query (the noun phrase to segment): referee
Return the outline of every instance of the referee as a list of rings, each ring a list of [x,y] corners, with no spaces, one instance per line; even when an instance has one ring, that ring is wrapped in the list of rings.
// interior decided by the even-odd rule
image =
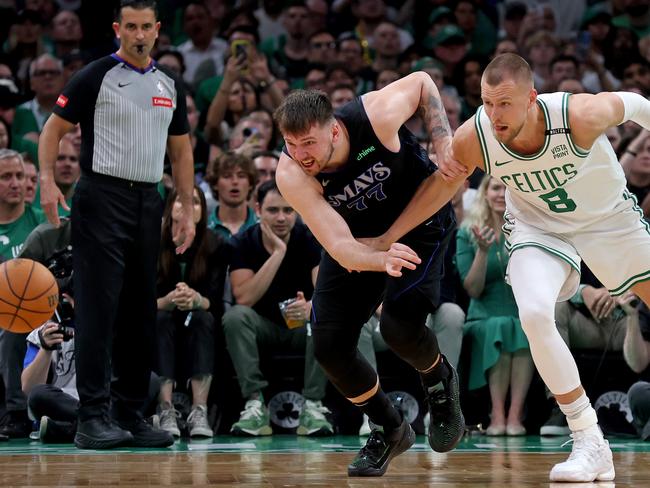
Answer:
[[[137,412],[146,397],[152,364],[156,311],[156,270],[160,238],[162,203],[156,187],[162,176],[166,147],[171,161],[175,186],[182,201],[183,217],[175,242],[183,242],[176,250],[180,254],[190,247],[195,233],[192,214],[193,164],[186,112],[185,94],[179,80],[155,64],[150,55],[160,28],[155,0],[122,0],[113,29],[121,45],[117,52],[93,62],[72,78],[59,97],[52,115],[43,129],[39,143],[41,203],[49,221],[58,226],[58,203],[66,208],[65,199],[54,182],[53,169],[60,139],[80,122],[82,134],[81,158],[82,175],[75,189],[71,214],[76,325],[75,354],[80,407],[75,445],[80,448],[103,449],[126,445],[141,447],[163,447],[173,444],[172,434],[150,427]]]

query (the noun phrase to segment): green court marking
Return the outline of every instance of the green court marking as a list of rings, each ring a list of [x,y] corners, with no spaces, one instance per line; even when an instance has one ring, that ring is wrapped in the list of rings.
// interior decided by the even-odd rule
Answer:
[[[129,453],[153,453],[151,454],[192,452],[227,453],[253,452],[266,453],[326,452],[357,452],[367,439],[354,436],[339,436],[319,438],[306,438],[290,435],[277,435],[264,438],[256,438],[216,436],[212,439],[193,441],[183,439],[175,443],[170,449],[147,449],[125,448],[104,451],[80,450],[71,445],[42,444],[38,441],[16,440],[0,443],[0,456],[21,454],[36,455],[71,455],[86,454],[93,455]],[[561,446],[569,439],[565,437],[542,438],[538,436],[516,437],[503,437],[471,436],[463,439],[454,452],[513,452],[544,453],[571,452],[571,443]],[[650,442],[625,438],[608,438],[613,452],[650,452]],[[414,452],[433,452],[429,447],[425,436],[418,436],[415,445],[410,449]]]

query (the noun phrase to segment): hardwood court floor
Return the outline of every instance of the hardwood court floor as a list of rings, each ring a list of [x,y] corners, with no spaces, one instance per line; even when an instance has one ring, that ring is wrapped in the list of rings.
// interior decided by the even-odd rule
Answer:
[[[613,447],[617,472],[616,482],[587,484],[549,483],[547,474],[553,464],[566,458],[571,446],[560,447],[563,439],[541,440],[538,436],[516,439],[472,437],[463,441],[456,451],[444,455],[432,453],[421,436],[410,451],[396,458],[385,475],[379,478],[347,478],[345,467],[361,444],[358,437],[338,437],[323,439],[304,439],[293,436],[276,436],[265,439],[249,439],[221,437],[198,443],[177,442],[174,447],[167,450],[151,450],[81,451],[69,446],[43,446],[36,442],[16,441],[0,444],[0,487],[155,487],[162,486],[185,487],[296,487],[305,486],[338,487],[532,487],[564,488],[569,487],[650,487],[650,444],[637,441],[610,439]]]

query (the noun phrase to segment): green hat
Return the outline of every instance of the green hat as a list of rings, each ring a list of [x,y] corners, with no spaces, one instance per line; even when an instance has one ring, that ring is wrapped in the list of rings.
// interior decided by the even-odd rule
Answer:
[[[453,24],[449,24],[444,26],[435,34],[431,40],[431,48],[446,43],[451,44],[451,41],[456,41],[455,44],[464,44],[466,41],[464,33],[457,25]]]
[[[455,22],[455,17],[451,9],[445,6],[441,6],[434,9],[431,13],[428,20],[429,24],[435,23],[439,18],[444,16],[449,17]]]
[[[598,3],[586,9],[586,10],[583,16],[581,24],[581,29],[585,29],[588,25],[598,20],[603,20],[608,24],[611,20],[612,16],[607,5],[604,3]]]
[[[411,72],[414,72],[429,69],[436,69],[443,70],[443,66],[440,62],[435,59],[431,57],[422,57],[412,64]]]

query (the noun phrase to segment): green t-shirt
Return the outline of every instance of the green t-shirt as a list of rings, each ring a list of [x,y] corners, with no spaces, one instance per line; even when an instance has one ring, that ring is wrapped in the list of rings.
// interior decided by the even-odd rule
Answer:
[[[40,224],[46,221],[46,217],[42,211],[33,207],[29,204],[26,204],[24,213],[17,219],[13,222],[6,224],[0,224],[0,255],[6,260],[13,259],[19,255],[25,241],[30,233],[34,229]]]

